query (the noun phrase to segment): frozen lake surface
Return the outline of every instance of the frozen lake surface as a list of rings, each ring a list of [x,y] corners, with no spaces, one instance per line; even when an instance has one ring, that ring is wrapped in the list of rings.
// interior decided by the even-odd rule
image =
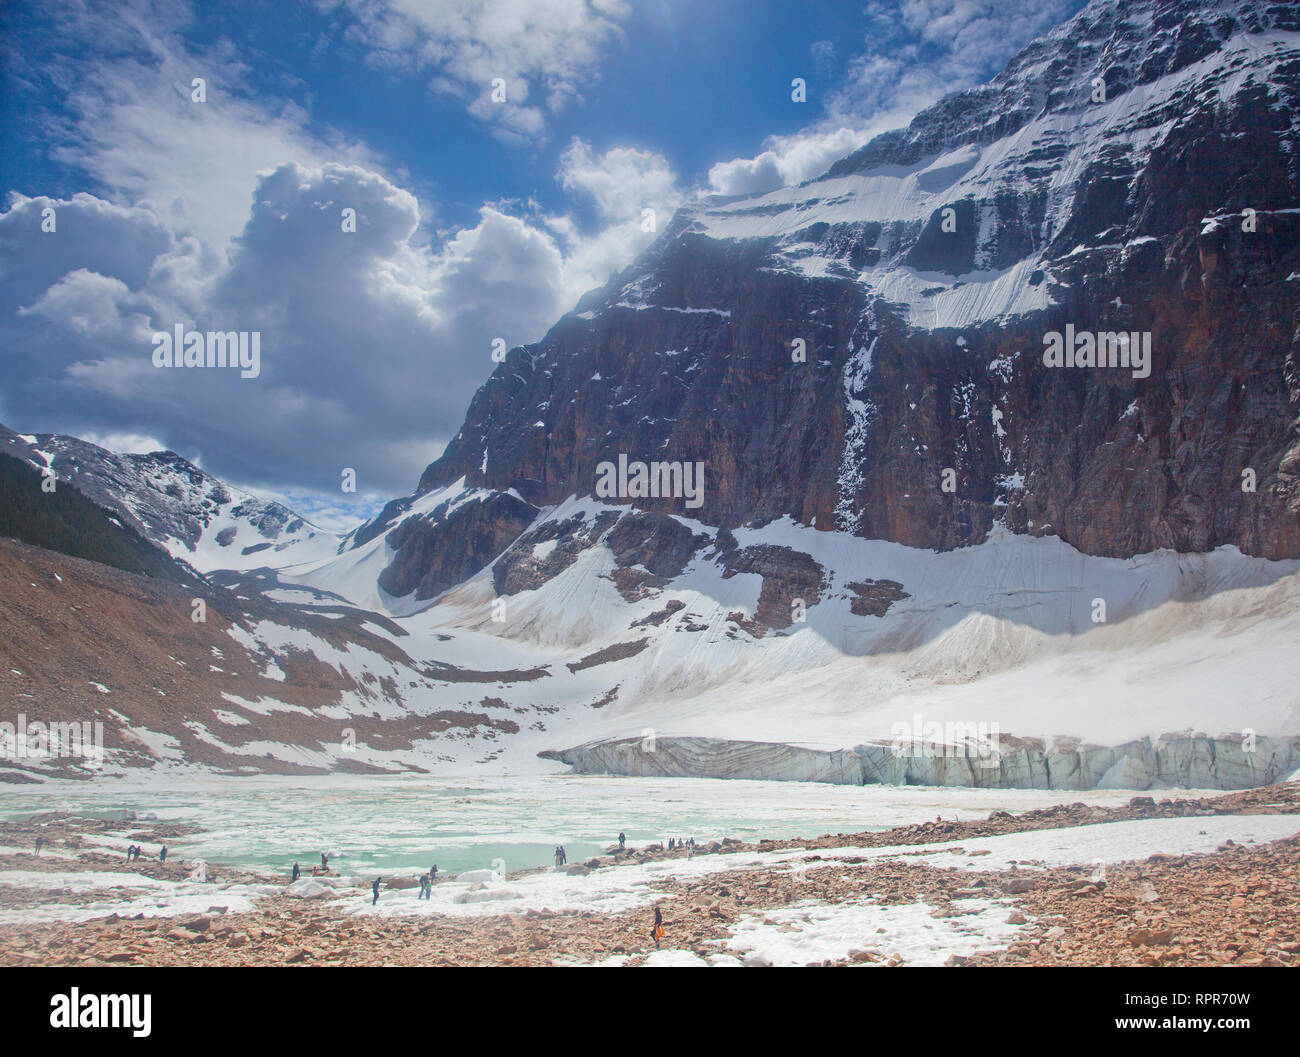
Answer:
[[[334,868],[346,875],[424,871],[435,862],[444,874],[491,866],[499,858],[510,871],[552,864],[554,846],[564,844],[571,863],[604,851],[623,830],[632,846],[677,837],[706,841],[730,836],[744,841],[878,830],[943,817],[976,818],[995,810],[1023,811],[1056,803],[1120,804],[1135,795],[1130,791],[979,790],[881,786],[850,787],[808,783],[554,775],[462,778],[340,776],[208,778],[161,784],[122,781],[95,785],[54,783],[40,787],[0,788],[0,818],[16,821],[44,811],[64,811],[104,818],[119,816],[124,809],[170,821],[197,824],[204,832],[169,842],[170,855],[214,863],[288,871],[295,860],[307,869],[329,850]],[[122,848],[133,825],[122,828]]]

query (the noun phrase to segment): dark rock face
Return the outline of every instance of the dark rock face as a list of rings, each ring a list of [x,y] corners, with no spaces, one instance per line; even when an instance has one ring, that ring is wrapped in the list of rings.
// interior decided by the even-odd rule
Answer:
[[[868,579],[863,581],[850,582],[845,585],[853,594],[850,605],[851,612],[855,615],[883,617],[893,603],[909,597],[909,593],[903,590],[902,584],[888,579],[874,580]]]
[[[378,578],[380,586],[394,596],[405,596],[414,591],[417,600],[429,599],[472,576],[492,562],[535,518],[537,510],[513,496],[498,492],[486,498],[471,500],[448,512],[445,503],[426,518],[412,518],[402,522],[390,534],[388,542],[394,549],[393,560]]]
[[[697,550],[710,541],[710,536],[695,534],[678,521],[665,515],[649,513],[631,513],[620,518],[608,536],[608,545],[619,567],[640,565],[654,576],[668,578],[680,575]]]
[[[498,595],[512,595],[524,590],[536,589],[571,566],[582,551],[595,544],[608,526],[618,517],[611,511],[589,520],[580,515],[560,521],[547,521],[521,536],[501,555],[493,569],[494,587]],[[535,556],[536,545],[555,542],[548,555],[540,559]]]
[[[1280,32],[1300,30],[1294,5],[1186,0],[1096,1],[1069,23],[1029,46],[990,84],[946,99],[788,195],[687,207],[633,267],[587,297],[538,344],[513,350],[472,401],[462,432],[420,479],[421,493],[454,482],[516,492],[538,507],[594,492],[597,463],[619,457],[703,463],[704,505],[688,510],[681,498],[634,499],[642,517],[675,514],[725,529],[779,518],[939,550],[979,543],[999,521],[1018,534],[1057,535],[1085,553],[1126,557],[1164,547],[1198,553],[1226,544],[1269,558],[1300,557],[1300,280],[1300,176],[1300,55]],[[610,537],[625,595],[637,598],[680,570],[692,544],[688,529],[623,519]],[[1070,326],[1077,331],[1150,333],[1151,370],[1045,367],[1044,335]],[[916,172],[912,212],[872,215],[869,180]],[[790,570],[762,604],[770,627],[808,577]],[[1021,300],[983,311],[992,275],[1024,286]],[[1096,119],[1089,95],[1094,77],[1105,81],[1109,112]],[[858,211],[831,208],[861,192],[865,203]],[[1265,35],[1268,45],[1243,47],[1243,34]],[[867,593],[867,613],[890,600]],[[791,356],[795,340],[805,342],[806,359]]]
[[[827,575],[820,564],[808,555],[783,546],[757,545],[738,550],[724,552],[721,559],[725,569],[724,579],[740,573],[760,574],[763,579],[753,620],[755,624],[777,629],[789,627],[795,621],[794,604],[800,600],[806,610],[820,601],[822,590],[829,585]]]

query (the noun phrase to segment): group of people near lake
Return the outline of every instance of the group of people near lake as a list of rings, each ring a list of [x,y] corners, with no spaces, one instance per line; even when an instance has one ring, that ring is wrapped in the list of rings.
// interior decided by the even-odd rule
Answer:
[[[430,867],[428,872],[420,875],[418,879],[419,889],[417,900],[431,900],[432,888],[438,877],[438,867],[436,863]],[[382,877],[377,877],[372,883],[372,906],[376,905],[378,901]]]
[[[434,863],[428,871],[418,876],[418,900],[431,900],[433,884],[438,880],[438,866]],[[676,837],[668,839],[666,849],[670,851],[685,849],[693,853],[697,843],[693,837],[686,839]],[[567,865],[567,851],[563,845],[556,844],[553,852],[556,868]],[[657,946],[663,934],[662,916],[657,907],[652,934]],[[377,904],[383,879],[377,876],[371,884],[372,894],[372,906]],[[313,867],[312,874],[329,871],[329,853],[321,852],[321,867]],[[293,862],[291,879],[296,882],[301,875],[301,868],[298,862]],[[618,835],[619,852],[625,851],[627,846],[626,834],[622,831]],[[165,846],[159,859],[165,857]],[[662,843],[657,846],[663,850]]]
[[[669,838],[666,845],[667,851],[686,849],[693,853],[696,843],[693,837],[685,840],[679,838]],[[620,832],[618,836],[619,853],[626,851],[626,833]],[[647,847],[656,847],[660,850],[665,850],[665,845],[661,843]]]

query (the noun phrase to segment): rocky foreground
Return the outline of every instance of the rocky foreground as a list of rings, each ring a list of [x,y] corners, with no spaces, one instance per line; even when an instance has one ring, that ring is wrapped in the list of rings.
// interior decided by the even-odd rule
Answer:
[[[728,840],[694,850],[695,857],[784,850],[809,852],[796,867],[744,865],[688,879],[667,874],[655,884],[665,926],[664,949],[689,962],[695,957],[717,961],[738,925],[759,922],[791,931],[791,909],[868,902],[881,906],[925,906],[933,919],[954,919],[991,907],[1014,930],[1007,943],[948,958],[949,965],[1300,965],[1300,835],[1257,845],[1225,841],[1210,855],[1160,855],[1105,867],[1037,868],[1028,860],[1005,870],[960,870],[927,864],[932,844],[1136,819],[1300,813],[1300,786],[1290,783],[1204,799],[1134,799],[1118,809],[1067,805],[964,822],[938,820],[894,830],[746,844]],[[655,964],[649,906],[617,913],[534,910],[488,916],[346,916],[336,900],[300,900],[274,894],[239,914],[214,905],[206,913],[175,917],[104,917],[91,922],[0,925],[0,965],[454,965]],[[73,870],[115,871],[165,879],[187,877],[190,866],[178,862],[129,864],[86,841],[109,824],[81,818],[39,819],[50,850],[39,859],[25,852],[0,855],[0,910],[66,899],[58,875]],[[882,927],[841,958],[813,964],[907,964]],[[572,872],[607,870],[688,856],[654,847],[605,856],[569,867]],[[3,870],[48,871],[50,889],[4,885]],[[29,847],[38,829],[31,823],[0,825],[0,844]],[[834,849],[927,845],[891,859],[870,860]],[[137,838],[148,846],[182,834],[176,825],[142,825]],[[254,874],[209,867],[209,878],[266,882]],[[752,954],[742,964],[767,965],[762,954]]]

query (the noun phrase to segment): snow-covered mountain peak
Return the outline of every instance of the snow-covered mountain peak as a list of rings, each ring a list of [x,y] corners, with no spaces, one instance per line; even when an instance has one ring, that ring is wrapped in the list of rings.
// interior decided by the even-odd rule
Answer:
[[[41,469],[52,468],[59,480],[66,482],[154,544],[202,572],[223,569],[279,568],[317,560],[337,552],[343,538],[313,525],[282,504],[236,488],[203,471],[173,451],[161,451],[144,454],[117,454],[78,438],[57,434],[21,435],[0,427],[0,450]]]

